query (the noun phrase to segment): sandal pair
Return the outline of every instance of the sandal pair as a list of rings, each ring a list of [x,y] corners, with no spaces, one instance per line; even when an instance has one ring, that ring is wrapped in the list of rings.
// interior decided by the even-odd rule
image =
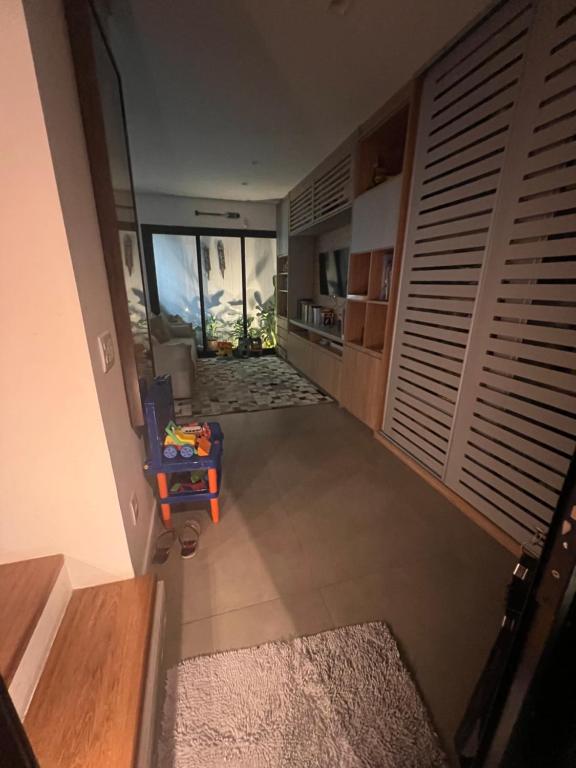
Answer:
[[[198,550],[200,534],[200,525],[195,521],[187,521],[182,527],[177,530],[171,529],[165,531],[157,538],[155,552],[153,559],[153,564],[162,564],[166,562],[177,538],[179,542],[181,550],[180,554],[183,559],[189,559],[195,556]]]

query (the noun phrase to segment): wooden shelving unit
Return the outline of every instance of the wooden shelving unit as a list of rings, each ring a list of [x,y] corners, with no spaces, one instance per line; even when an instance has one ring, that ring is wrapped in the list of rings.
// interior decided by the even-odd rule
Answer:
[[[371,252],[355,253],[350,254],[348,281],[349,292],[346,305],[344,337],[345,341],[378,353],[383,349],[388,310],[387,298],[390,290],[390,280],[392,265],[392,251],[376,250]]]
[[[388,115],[382,119],[381,123],[367,133],[358,143],[356,156],[355,195],[356,197],[376,186],[387,178],[395,176],[402,172],[410,105],[404,95],[404,100],[398,95],[400,103],[395,106],[393,102],[390,106]]]
[[[276,285],[276,308],[277,316],[283,318],[288,318],[288,255],[278,255],[277,260]]]
[[[419,91],[414,82],[391,98],[372,118],[358,128],[346,151],[353,153],[353,176],[345,209],[316,216],[314,210],[314,196],[307,198],[308,181],[318,178],[324,166],[302,181],[289,195],[294,220],[289,235],[283,217],[284,244],[279,252],[277,279],[279,349],[284,345],[288,359],[308,377],[339,400],[340,404],[372,428],[377,429],[382,420],[387,364],[390,353],[405,222],[408,200]],[[317,285],[317,254],[338,245],[318,247],[317,239],[343,229],[350,227],[348,279],[341,340],[328,338],[326,329],[307,325],[300,320],[299,300],[311,299],[319,303]]]

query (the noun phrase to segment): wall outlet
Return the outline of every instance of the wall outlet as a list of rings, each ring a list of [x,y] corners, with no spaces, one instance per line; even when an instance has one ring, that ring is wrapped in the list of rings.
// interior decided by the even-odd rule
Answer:
[[[136,493],[137,492],[133,492],[130,501],[130,510],[132,517],[132,521],[135,526],[138,523],[139,511],[138,499]]]
[[[97,336],[101,362],[103,372],[105,373],[109,371],[115,362],[115,355],[113,339],[110,331],[106,331]]]

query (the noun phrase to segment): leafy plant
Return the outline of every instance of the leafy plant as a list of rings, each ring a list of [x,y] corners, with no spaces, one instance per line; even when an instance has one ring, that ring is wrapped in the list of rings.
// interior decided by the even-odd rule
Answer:
[[[273,295],[262,303],[260,293],[256,292],[255,297],[258,306],[257,313],[257,320],[260,337],[261,336],[264,348],[274,348],[277,342],[276,307],[275,295]]]
[[[232,325],[230,336],[237,342],[244,338],[245,335],[244,330],[244,323],[242,318],[240,316]],[[251,328],[254,318],[252,315],[247,315],[247,320],[246,324],[248,336],[252,335],[252,328]]]
[[[213,340],[218,338],[218,335],[222,328],[223,324],[221,319],[210,313],[206,319],[206,333],[208,338]]]

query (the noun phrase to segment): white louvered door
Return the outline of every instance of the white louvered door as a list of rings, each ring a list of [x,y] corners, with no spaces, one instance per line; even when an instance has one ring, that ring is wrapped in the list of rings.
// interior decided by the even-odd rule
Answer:
[[[319,221],[350,204],[352,197],[352,156],[348,154],[342,158],[331,168],[314,180],[313,193],[314,221]]]
[[[350,206],[352,201],[352,155],[349,149],[342,155],[330,158],[317,170],[313,179],[303,183],[306,185],[297,189],[290,199],[290,234],[296,234],[301,232],[311,225],[322,221]]]
[[[383,432],[519,542],[528,540],[536,529],[547,529],[576,441],[576,0],[541,0],[533,10],[529,4],[511,2],[499,9],[430,70],[426,80],[393,355]]]
[[[482,268],[523,68],[526,42],[533,11],[530,3],[513,1],[490,16],[428,71],[424,82],[414,168],[411,208],[409,215],[389,384],[383,432],[440,478],[444,476],[463,365]]]
[[[304,229],[312,223],[314,218],[313,203],[313,186],[311,182],[309,185],[302,190],[289,201],[289,221],[290,233]]]
[[[528,52],[524,84],[486,263],[481,300],[475,317],[446,478],[446,483],[518,540],[526,540],[535,529],[547,529],[576,443],[576,3],[572,0],[549,0],[539,6]]]

